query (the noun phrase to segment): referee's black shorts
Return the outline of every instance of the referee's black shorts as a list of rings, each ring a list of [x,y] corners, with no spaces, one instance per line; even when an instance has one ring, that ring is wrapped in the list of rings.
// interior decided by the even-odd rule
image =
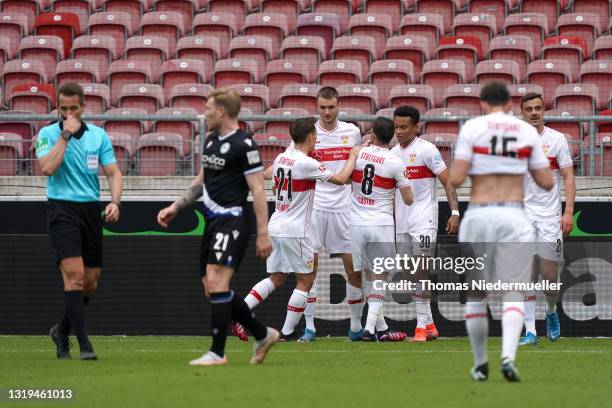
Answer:
[[[229,267],[237,270],[241,263],[243,257],[248,245],[251,233],[250,217],[238,216],[219,216],[212,218],[206,218],[206,222],[205,229],[201,244],[200,273],[205,274],[207,264],[216,264]]]
[[[70,257],[82,257],[85,267],[102,267],[102,219],[100,202],[91,202],[81,203],[48,199],[46,211],[48,231],[54,252],[57,265],[63,259]]]

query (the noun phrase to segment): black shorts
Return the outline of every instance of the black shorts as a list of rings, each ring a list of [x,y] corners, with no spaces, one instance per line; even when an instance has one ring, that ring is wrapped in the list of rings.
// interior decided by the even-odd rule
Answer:
[[[231,216],[219,216],[214,218],[206,219],[205,229],[201,244],[201,266],[200,270],[203,277],[205,273],[207,264],[216,264],[230,267],[237,271],[248,245],[251,233],[251,227],[249,218],[242,216],[237,217]]]
[[[48,200],[46,210],[47,226],[57,264],[64,258],[81,256],[85,267],[102,267],[102,217],[100,204],[96,202],[79,203],[56,200]]]

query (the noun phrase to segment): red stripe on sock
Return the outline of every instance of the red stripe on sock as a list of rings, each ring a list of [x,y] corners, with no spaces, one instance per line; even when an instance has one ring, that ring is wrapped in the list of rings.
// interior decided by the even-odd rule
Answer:
[[[359,298],[361,299],[348,299],[347,302],[349,305],[353,304],[357,304],[362,303],[363,299]]]
[[[488,316],[489,315],[485,312],[486,313],[477,313],[465,314],[465,319],[476,318],[487,318]]]
[[[385,296],[376,294],[370,294],[368,297],[368,299],[379,299],[384,301],[385,300]]]
[[[262,296],[257,292],[254,290],[252,290],[248,293],[250,294],[256,298],[259,302],[262,302],[263,300]]]
[[[517,307],[508,307],[508,308],[503,310],[503,312],[504,314],[510,311],[515,311],[521,314],[522,315],[524,315],[524,311],[523,311]]]
[[[538,296],[532,295],[534,296],[525,296],[524,301],[536,301],[537,297]]]
[[[314,303],[318,300],[317,299],[316,297],[310,297],[312,298],[307,298],[307,303]]]
[[[304,312],[305,308],[301,308],[295,307],[291,305],[288,305],[287,308],[288,311],[296,312],[299,313]]]

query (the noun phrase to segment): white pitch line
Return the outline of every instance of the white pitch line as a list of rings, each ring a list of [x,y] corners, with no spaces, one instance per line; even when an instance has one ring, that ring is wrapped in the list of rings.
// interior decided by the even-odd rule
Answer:
[[[284,350],[274,349],[273,353],[291,354],[298,353],[395,353],[399,354],[404,353],[436,353],[447,354],[470,353],[470,350],[420,350],[416,349],[394,350],[314,350]],[[106,349],[101,352],[127,352],[152,353],[164,353],[168,354],[175,353],[201,353],[205,349],[186,349],[170,351],[166,349],[138,349],[134,350],[124,349]],[[611,354],[612,350],[521,350],[520,353],[533,353],[556,354],[560,353],[581,354]],[[0,353],[49,353],[56,350],[51,349],[31,349],[27,350],[13,349],[0,349]],[[251,350],[227,350],[228,353],[251,353]],[[490,352],[500,352],[502,349],[489,349]]]

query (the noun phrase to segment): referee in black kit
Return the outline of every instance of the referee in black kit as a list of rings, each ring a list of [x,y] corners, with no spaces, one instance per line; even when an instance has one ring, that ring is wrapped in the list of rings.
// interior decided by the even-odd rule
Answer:
[[[98,167],[102,166],[109,183],[112,200],[104,209],[104,221],[113,223],[119,220],[122,185],[122,175],[116,163],[112,146],[108,136],[102,128],[83,122],[81,116],[85,108],[83,91],[80,85],[66,82],[58,91],[57,102],[60,120],[40,129],[36,144],[36,151],[42,172],[48,177],[47,188],[48,201],[46,210],[48,230],[57,263],[61,271],[64,285],[65,312],[60,322],[51,328],[50,335],[57,348],[57,359],[71,358],[69,336],[70,330],[74,329],[80,348],[81,360],[97,360],[96,356],[87,334],[85,308],[96,289],[102,266],[102,217],[100,213]]]
[[[240,96],[236,91],[221,87],[209,93],[205,113],[208,129],[211,133],[206,137],[201,158],[201,171],[190,188],[172,204],[159,212],[157,222],[165,228],[178,212],[203,197],[206,224],[201,249],[201,274],[206,296],[210,299],[213,343],[210,351],[189,363],[194,366],[226,365],[225,346],[229,324],[233,319],[248,329],[256,338],[251,364],[263,363],[269,348],[280,339],[278,331],[264,326],[255,319],[242,297],[235,295],[230,286],[231,277],[239,267],[250,238],[250,224],[252,215],[247,204],[248,192],[252,191],[257,228],[256,253],[263,260],[271,254],[272,246],[267,227],[268,221],[267,201],[264,187],[263,168],[256,143],[239,127],[237,119],[240,109]]]

